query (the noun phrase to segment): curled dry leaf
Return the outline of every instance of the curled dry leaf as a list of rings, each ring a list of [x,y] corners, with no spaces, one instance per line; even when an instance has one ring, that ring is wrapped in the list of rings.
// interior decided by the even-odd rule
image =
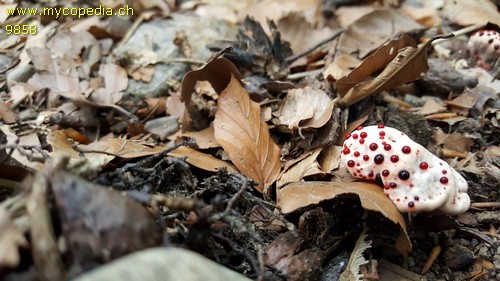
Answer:
[[[295,211],[301,208],[319,203],[326,200],[333,199],[341,195],[356,194],[360,199],[362,207],[368,210],[375,211],[380,213],[394,223],[401,227],[401,231],[396,243],[396,247],[400,253],[406,256],[411,249],[411,243],[407,234],[405,221],[402,215],[396,207],[379,186],[371,183],[357,182],[321,182],[302,182],[292,183],[282,188],[277,191],[277,205],[283,213],[287,214]]]
[[[189,147],[182,146],[166,154],[173,157],[181,158],[186,157],[185,161],[190,164],[194,166],[207,171],[216,172],[222,168],[226,168],[228,172],[234,173],[238,171],[231,165],[209,154],[201,152]]]
[[[276,181],[280,171],[280,149],[271,138],[267,124],[260,119],[260,106],[256,103],[250,100],[249,95],[241,85],[238,79],[232,76],[229,85],[221,93],[218,100],[218,108],[215,115],[214,128],[215,139],[229,155],[230,159],[241,172],[254,180],[259,184],[257,188],[260,192],[267,192],[270,185]]]
[[[220,147],[220,146],[215,139],[213,126],[210,126],[205,129],[200,131],[194,131],[182,133],[182,137],[189,137],[194,138],[198,146],[198,148],[203,149],[213,148]]]
[[[339,105],[346,106],[353,104],[369,96],[405,83],[416,80],[422,77],[428,69],[426,50],[429,45],[436,39],[450,37],[448,36],[436,36],[420,48],[416,48],[412,46],[408,46],[401,49],[396,53],[397,48],[389,47],[391,44],[382,47],[380,52],[377,51],[374,55],[368,58],[343,81],[339,80],[336,84],[340,88],[339,92],[343,92],[348,89],[347,93],[343,94]],[[379,75],[373,79],[360,82],[364,75],[370,75],[385,61],[392,57],[391,61]],[[392,41],[395,46],[401,46],[402,43],[409,42],[405,35],[400,40]]]
[[[345,76],[347,76],[352,70],[356,68],[363,62],[358,59],[351,56],[345,54],[341,54],[334,59],[323,72],[324,77],[329,80],[338,80]]]
[[[363,16],[348,26],[347,31],[340,36],[338,47],[339,51],[346,54],[358,53],[358,57],[363,58],[376,48],[395,36],[407,32],[417,30],[422,28],[422,26],[409,17],[395,10],[385,9],[379,9]]]
[[[228,60],[224,58],[218,58],[211,61],[199,69],[188,72],[184,76],[181,83],[181,93],[180,100],[185,103],[185,108],[189,108],[192,93],[193,93],[198,81],[208,81],[216,92],[219,93],[226,88],[233,76],[239,80],[243,77],[242,76],[236,66]],[[190,120],[188,110],[184,110],[184,114],[182,128],[184,132],[189,128]]]
[[[279,118],[281,124],[286,125],[291,129],[300,128],[318,128],[323,126],[330,119],[334,106],[333,102],[327,94],[322,90],[312,88],[308,86],[302,89],[293,89],[289,91],[287,96],[280,111],[281,116]]]

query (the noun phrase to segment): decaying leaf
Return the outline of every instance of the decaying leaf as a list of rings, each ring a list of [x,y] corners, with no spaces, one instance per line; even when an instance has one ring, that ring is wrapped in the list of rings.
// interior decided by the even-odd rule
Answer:
[[[260,119],[260,106],[256,103],[250,100],[249,95],[241,85],[238,79],[232,76],[230,83],[221,93],[218,100],[218,108],[215,115],[214,126],[214,134],[217,141],[229,155],[230,159],[241,172],[254,180],[259,184],[257,189],[262,192],[266,192],[270,185],[276,181],[280,171],[280,149],[271,138],[267,124]]]
[[[323,126],[330,119],[334,106],[333,102],[327,94],[323,90],[317,89],[308,86],[302,89],[293,89],[289,91],[287,96],[280,111],[280,119],[281,124],[286,125],[291,129],[300,128],[298,129],[307,128],[318,128]]]
[[[0,267],[14,267],[18,265],[20,258],[18,247],[24,247],[28,246],[28,242],[25,237],[23,233],[11,220],[8,213],[4,208],[0,208]]]
[[[368,210],[375,211],[380,213],[394,223],[401,227],[401,232],[396,247],[400,253],[406,256],[411,249],[411,243],[407,234],[405,221],[402,215],[380,187],[372,183],[356,182],[325,182],[316,181],[312,182],[302,182],[292,183],[285,186],[277,191],[277,205],[281,210],[282,213],[287,214],[304,207],[316,204],[323,201],[332,199],[342,195],[352,194],[356,194],[360,199],[362,207]]]
[[[348,26],[346,32],[341,35],[339,40],[338,49],[345,54],[350,54],[358,52],[358,58],[363,58],[376,48],[397,35],[422,28],[422,26],[409,17],[395,10],[385,9],[378,9],[363,16]]]
[[[320,174],[324,174],[319,165],[317,161],[318,156],[322,150],[322,148],[315,149],[317,150],[307,152],[298,158],[299,161],[296,162],[283,172],[280,178],[277,182],[277,187],[281,186],[286,183],[292,182],[296,182],[300,181],[305,177]]]
[[[207,171],[216,172],[222,168],[226,168],[228,172],[235,173],[236,169],[233,166],[226,162],[216,158],[210,154],[204,153],[188,147],[182,146],[166,154],[173,157],[181,158],[186,157],[185,161],[190,164],[194,166]]]
[[[341,100],[338,105],[344,106],[353,104],[369,96],[405,83],[419,79],[424,75],[428,68],[426,51],[428,47],[434,40],[448,36],[436,36],[418,49],[414,47],[410,46],[400,49],[390,62],[380,74],[373,79],[357,83],[364,74],[373,73],[377,67],[373,67],[370,63],[374,63],[375,61],[382,62],[388,57],[392,56],[397,50],[394,48],[381,47],[384,49],[380,52],[376,52],[374,56],[378,53],[382,57],[382,61],[375,57],[367,62],[363,62],[358,68],[363,68],[359,72],[354,70],[351,74],[355,71],[356,77],[354,74],[346,81],[337,81],[340,85],[344,86],[343,90],[349,89],[346,94],[342,96]],[[404,35],[402,41],[406,40]],[[363,71],[366,67],[367,71]],[[380,65],[377,62],[376,66]]]
[[[185,108],[189,107],[191,100],[191,96],[195,88],[198,81],[208,81],[217,93],[219,93],[226,88],[233,76],[238,80],[239,80],[243,77],[233,63],[224,58],[218,58],[211,61],[201,68],[196,70],[191,71],[185,74],[182,80],[180,100],[185,103]],[[185,110],[182,127],[183,131],[186,131],[189,126],[190,120],[188,110]]]
[[[345,271],[341,273],[339,280],[344,281],[359,281],[363,280],[363,274],[361,274],[361,266],[366,264],[369,262],[363,257],[363,252],[370,248],[371,248],[371,240],[366,241],[367,236],[366,233],[366,228],[360,235],[351,254],[350,258]]]
[[[334,59],[323,72],[324,77],[329,80],[338,80],[345,76],[346,76],[350,73],[360,65],[362,61],[358,59],[351,56],[345,54],[341,54]]]
[[[443,15],[447,18],[453,23],[459,24],[464,26],[490,22],[500,26],[500,14],[495,4],[488,0],[478,0],[474,1],[464,0],[446,0],[443,9]]]

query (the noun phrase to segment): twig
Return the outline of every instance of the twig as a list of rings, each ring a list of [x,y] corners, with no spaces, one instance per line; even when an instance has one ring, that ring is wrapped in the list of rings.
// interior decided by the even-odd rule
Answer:
[[[291,56],[286,58],[285,61],[289,64],[290,64],[298,59],[311,53],[317,49],[318,48],[328,43],[336,38],[345,31],[345,29],[341,29],[335,33],[331,36],[321,41],[309,49],[297,54]]]
[[[471,206],[473,208],[481,208],[479,209],[486,208],[500,208],[500,202],[474,202],[476,203],[472,203]]]
[[[461,29],[453,32],[452,33],[455,37],[458,36],[465,34],[480,28],[484,27],[487,24],[485,23],[481,23],[473,25]],[[448,38],[438,39],[432,42],[432,46],[439,44],[448,40],[453,37]]]
[[[296,73],[288,75],[287,78],[289,80],[297,80],[301,79],[305,77],[316,75],[322,72],[324,70],[322,69],[318,69],[314,70],[308,71]]]
[[[0,145],[0,151],[8,149],[11,149],[5,159],[0,160],[0,163],[2,163],[11,157],[12,154],[14,150],[17,150],[21,155],[26,157],[28,160],[38,162],[44,163],[46,159],[47,160],[51,158],[50,157],[40,146],[27,145],[9,144],[7,145]],[[41,154],[43,158],[41,158],[34,156],[31,152],[31,154],[25,151],[26,150],[34,150]]]
[[[121,157],[121,156],[117,154],[104,151],[96,150],[84,150],[80,148],[75,144],[73,144],[72,148],[76,151],[80,153],[80,157],[81,155],[83,157],[85,153],[93,153],[104,154],[116,157]]]
[[[234,195],[229,201],[226,207],[226,208],[222,214],[222,216],[224,216],[228,215],[232,208],[235,203],[238,199],[243,193],[246,189],[248,184],[248,180],[243,176],[239,174],[234,174],[235,177],[239,178],[241,182],[241,186],[237,193],[234,194]]]

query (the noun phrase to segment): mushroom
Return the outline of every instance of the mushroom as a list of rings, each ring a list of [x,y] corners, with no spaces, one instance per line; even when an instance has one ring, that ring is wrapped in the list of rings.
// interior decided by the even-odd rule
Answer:
[[[470,37],[467,45],[469,50],[476,60],[476,64],[482,68],[486,70],[490,70],[492,65],[500,58],[500,33],[494,30],[479,30]]]
[[[359,127],[350,134],[346,134],[341,155],[342,162],[354,177],[379,183],[383,186],[385,194],[390,198],[401,212],[426,212],[439,210],[446,214],[453,215],[465,212],[470,207],[470,199],[467,193],[468,185],[464,178],[444,161],[439,158],[398,130],[381,124],[376,126]]]

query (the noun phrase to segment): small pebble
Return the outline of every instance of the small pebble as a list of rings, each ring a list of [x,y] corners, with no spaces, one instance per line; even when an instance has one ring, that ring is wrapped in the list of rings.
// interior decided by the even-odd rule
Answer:
[[[445,263],[449,268],[456,270],[460,270],[465,269],[473,264],[476,259],[473,252],[469,249],[463,246],[459,245],[455,245],[447,250],[444,255]]]

